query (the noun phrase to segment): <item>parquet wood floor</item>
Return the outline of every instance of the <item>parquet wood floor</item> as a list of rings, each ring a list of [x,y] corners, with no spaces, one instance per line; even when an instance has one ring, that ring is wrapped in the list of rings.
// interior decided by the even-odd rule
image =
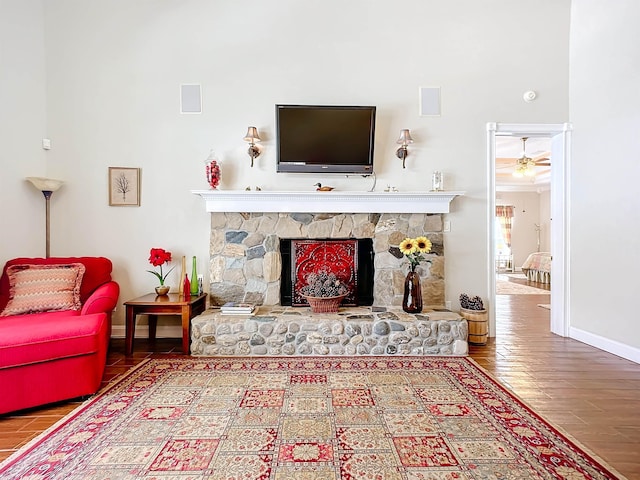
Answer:
[[[470,346],[470,354],[475,360],[545,418],[563,430],[630,480],[640,480],[640,365],[573,340],[561,338],[549,332],[549,310],[537,307],[537,303],[549,303],[549,294],[536,295],[498,295],[496,300],[497,336],[485,346]],[[8,456],[78,406],[80,401],[71,401],[0,416],[0,462]],[[180,339],[158,339],[155,344],[136,339],[134,354],[130,357],[124,357],[124,339],[113,339],[103,381],[104,385],[147,357],[181,353]],[[523,280],[511,279],[541,288],[545,286]]]

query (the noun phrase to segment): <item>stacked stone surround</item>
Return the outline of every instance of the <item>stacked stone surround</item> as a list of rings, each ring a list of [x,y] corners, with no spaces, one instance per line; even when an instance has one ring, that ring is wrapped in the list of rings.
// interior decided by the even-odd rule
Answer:
[[[346,307],[336,314],[315,314],[307,307],[263,307],[254,316],[240,315],[222,315],[218,309],[209,310],[192,319],[191,340],[191,354],[195,356],[239,356],[294,355],[298,356],[323,355],[468,355],[467,335],[468,331],[467,321],[454,312],[425,309],[421,314],[408,314],[399,309],[368,307]]]
[[[375,256],[374,305],[401,306],[408,261],[399,252],[397,246],[406,237],[428,236],[432,243],[431,264],[423,263],[417,270],[420,275],[424,305],[444,305],[444,251],[442,231],[442,214],[413,213],[409,214],[349,213],[223,213],[213,212],[211,216],[210,259],[210,289],[212,305],[221,305],[228,301],[241,301],[270,306],[280,304],[280,278],[283,264],[278,245],[281,238],[327,239],[354,238],[372,238]]]

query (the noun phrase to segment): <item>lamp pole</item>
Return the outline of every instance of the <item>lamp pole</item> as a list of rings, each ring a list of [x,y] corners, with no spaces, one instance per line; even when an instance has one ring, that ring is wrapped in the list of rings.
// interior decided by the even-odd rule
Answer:
[[[46,210],[45,214],[46,220],[46,253],[45,258],[50,258],[50,199],[54,191],[47,190],[43,190],[42,192],[45,198],[46,206]]]
[[[26,179],[36,188],[44,194],[46,210],[45,211],[45,219],[46,223],[45,226],[46,234],[45,232],[46,248],[46,258],[50,258],[50,199],[54,191],[58,190],[62,186],[64,182],[60,180],[52,179],[41,177],[27,177]]]

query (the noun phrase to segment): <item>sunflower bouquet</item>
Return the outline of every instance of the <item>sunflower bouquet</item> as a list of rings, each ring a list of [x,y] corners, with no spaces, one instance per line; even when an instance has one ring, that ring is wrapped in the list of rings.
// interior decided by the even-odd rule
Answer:
[[[423,261],[430,263],[430,260],[427,260],[424,255],[429,253],[431,251],[432,245],[431,241],[427,238],[423,236],[415,238],[406,238],[400,243],[399,248],[400,252],[409,259],[411,271],[414,272],[417,266]]]

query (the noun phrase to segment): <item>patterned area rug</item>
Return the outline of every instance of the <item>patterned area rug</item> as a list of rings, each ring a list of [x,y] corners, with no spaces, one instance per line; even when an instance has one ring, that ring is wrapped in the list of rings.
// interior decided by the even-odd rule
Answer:
[[[496,294],[514,295],[515,294],[550,294],[550,291],[516,283],[497,279],[496,282]]]
[[[147,361],[19,451],[0,466],[0,479],[82,479],[229,480],[233,479],[294,480],[382,479],[386,480],[513,479],[609,479],[622,478],[556,430],[487,375],[475,362],[465,357],[394,358],[305,358],[241,359],[206,359],[172,358]]]

